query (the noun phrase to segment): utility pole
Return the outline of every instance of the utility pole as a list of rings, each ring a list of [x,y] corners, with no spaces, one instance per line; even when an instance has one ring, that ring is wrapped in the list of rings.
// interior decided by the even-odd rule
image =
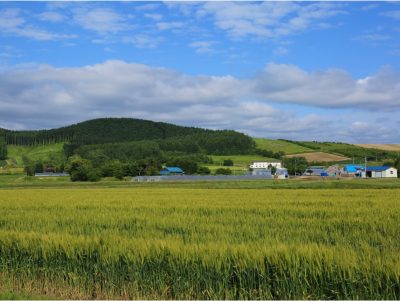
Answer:
[[[295,177],[297,173],[297,168],[296,164],[297,162],[297,158],[296,157],[294,158],[295,164]]]
[[[367,158],[365,155],[365,178],[367,178]]]

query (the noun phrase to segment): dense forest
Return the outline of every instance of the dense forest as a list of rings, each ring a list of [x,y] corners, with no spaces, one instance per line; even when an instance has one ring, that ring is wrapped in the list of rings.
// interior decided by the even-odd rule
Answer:
[[[56,129],[32,131],[13,131],[0,129],[0,156],[3,149],[6,157],[7,145],[19,145],[28,146],[64,143],[64,159],[60,161],[54,159],[47,162],[36,162],[24,157],[24,164],[28,175],[43,171],[49,168],[59,171],[67,170],[74,173],[74,177],[78,180],[87,179],[95,179],[101,176],[122,176],[144,174],[157,174],[162,165],[169,164],[180,165],[188,173],[209,173],[209,170],[203,169],[200,165],[211,160],[207,155],[229,155],[252,154],[257,152],[256,145],[252,138],[244,134],[230,130],[210,130],[192,127],[184,127],[166,123],[135,119],[123,118],[105,118],[87,121],[73,125]]]
[[[8,152],[7,151],[7,147],[4,137],[0,136],[0,160],[5,160],[7,157]]]
[[[56,129],[27,131],[13,131],[4,129],[0,129],[0,136],[4,137],[7,144],[18,145],[27,145],[50,144],[61,142],[70,142],[82,144],[98,144],[118,142],[135,141],[161,139],[198,134],[208,134],[210,135],[217,134],[221,131],[216,131],[198,128],[179,126],[167,123],[136,119],[126,118],[102,118],[87,121],[72,125]],[[242,134],[235,132],[237,135],[242,136]]]
[[[269,158],[283,159],[286,154],[282,151],[274,152],[270,150],[257,148],[254,139],[244,134],[230,130],[211,130],[192,127],[185,127],[161,122],[124,118],[103,118],[88,121],[56,129],[29,131],[15,131],[0,129],[0,164],[7,164],[8,145],[23,146],[42,146],[46,148],[57,143],[63,144],[63,152],[49,156],[46,160],[36,160],[27,155],[22,157],[26,173],[32,176],[35,172],[52,171],[69,171],[72,180],[96,180],[102,177],[113,176],[119,178],[126,176],[145,175],[153,175],[158,174],[162,166],[179,166],[188,174],[209,174],[210,170],[204,166],[212,163],[211,155],[257,155]],[[308,142],[285,140],[317,151],[341,154],[351,158],[362,158],[366,156],[368,160],[386,160],[392,162],[399,158],[397,153],[373,149],[367,149],[345,143],[323,142]],[[290,159],[285,159],[285,164],[291,174],[306,168],[307,163],[304,158]]]

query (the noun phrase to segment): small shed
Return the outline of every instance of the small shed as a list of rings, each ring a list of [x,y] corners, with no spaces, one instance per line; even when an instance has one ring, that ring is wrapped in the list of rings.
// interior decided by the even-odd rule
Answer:
[[[288,172],[289,171],[285,168],[277,168],[275,175],[276,178],[281,179],[287,179],[289,177]]]
[[[184,171],[179,167],[165,167],[160,171],[160,175],[180,175],[184,174]]]
[[[253,169],[251,173],[254,176],[263,176],[270,177],[272,176],[271,171],[272,170],[266,169]]]
[[[367,178],[396,178],[398,173],[397,169],[390,166],[367,166],[366,170],[366,174],[365,172]]]
[[[325,170],[324,166],[312,166],[308,168],[307,168],[303,175],[308,176],[326,176],[328,175],[326,170]]]

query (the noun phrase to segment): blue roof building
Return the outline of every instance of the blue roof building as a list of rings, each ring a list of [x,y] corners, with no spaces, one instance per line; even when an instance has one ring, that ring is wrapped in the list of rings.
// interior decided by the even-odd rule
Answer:
[[[367,172],[370,171],[385,171],[390,168],[392,167],[389,166],[367,166]]]
[[[173,175],[184,174],[184,171],[179,167],[165,167],[160,171],[160,175]]]
[[[367,166],[366,171],[366,173],[362,173],[368,178],[396,178],[398,173],[397,169],[390,166]]]
[[[365,170],[364,166],[360,165],[349,164],[344,166],[344,171],[348,173],[360,173]]]

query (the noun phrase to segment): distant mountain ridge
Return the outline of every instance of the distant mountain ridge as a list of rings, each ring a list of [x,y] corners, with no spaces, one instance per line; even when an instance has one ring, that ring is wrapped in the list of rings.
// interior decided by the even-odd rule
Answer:
[[[35,130],[15,131],[0,128],[0,136],[4,137],[7,144],[18,145],[26,145],[49,144],[61,142],[73,142],[83,144],[91,144],[108,143],[132,141],[151,140],[199,134],[225,132],[192,127],[187,127],[161,122],[156,122],[147,120],[128,118],[101,118],[86,121],[71,125],[54,129],[42,130]],[[243,135],[243,134],[235,132],[235,133]]]
[[[213,130],[191,127],[180,126],[168,123],[137,119],[125,118],[100,118],[86,121],[72,125],[56,129],[29,131],[15,131],[0,129],[0,140],[5,141],[6,145],[26,146],[47,145],[58,143],[64,143],[64,151],[68,156],[79,152],[83,155],[89,152],[91,156],[96,157],[93,153],[106,151],[110,157],[118,157],[115,153],[119,152],[121,157],[127,154],[132,158],[134,152],[141,153],[145,156],[151,156],[165,151],[172,152],[220,154],[241,154],[254,153],[256,145],[253,139],[245,134],[230,130]]]

